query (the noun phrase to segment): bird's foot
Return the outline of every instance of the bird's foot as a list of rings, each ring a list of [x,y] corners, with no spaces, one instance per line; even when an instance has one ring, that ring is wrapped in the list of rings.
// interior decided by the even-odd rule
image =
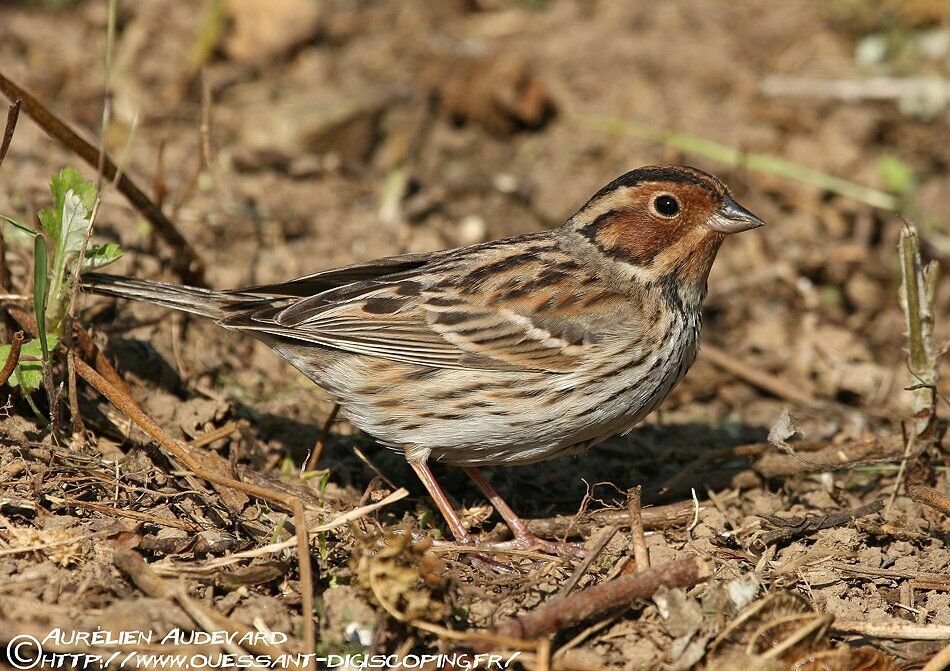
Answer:
[[[510,540],[492,544],[491,547],[502,549],[518,549],[542,552],[564,558],[582,559],[588,554],[583,544],[575,543],[551,541],[540,538],[530,533],[517,536]]]
[[[452,541],[433,541],[433,547],[440,547],[465,546],[466,550],[461,552],[468,557],[473,567],[487,573],[492,573],[505,576],[520,573],[513,565],[504,563],[494,559],[486,553],[473,551],[482,548],[490,551],[495,546],[478,543],[474,538],[469,536],[462,539],[456,539]]]

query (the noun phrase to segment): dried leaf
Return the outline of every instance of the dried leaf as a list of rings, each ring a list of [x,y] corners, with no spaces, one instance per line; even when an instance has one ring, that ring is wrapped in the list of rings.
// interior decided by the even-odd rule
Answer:
[[[768,436],[768,442],[776,447],[789,454],[794,454],[794,449],[789,443],[790,440],[803,438],[804,434],[800,431],[794,423],[794,420],[789,413],[787,408],[783,408],[779,417],[770,429]]]

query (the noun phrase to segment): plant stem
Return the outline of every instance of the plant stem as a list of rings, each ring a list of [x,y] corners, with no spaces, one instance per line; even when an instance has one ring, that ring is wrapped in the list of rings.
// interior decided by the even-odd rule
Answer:
[[[929,445],[936,438],[936,394],[938,375],[937,359],[932,337],[933,313],[938,266],[935,261],[923,267],[920,255],[917,232],[913,226],[906,223],[901,232],[899,247],[902,279],[900,301],[905,316],[908,360],[908,366],[914,391],[913,422],[915,439]]]
[[[819,187],[825,190],[880,208],[893,211],[900,210],[900,199],[892,194],[855,183],[840,177],[768,154],[744,151],[718,142],[686,133],[668,130],[615,118],[592,115],[584,115],[575,118],[579,125],[633,138],[659,143],[735,167],[792,179]]]

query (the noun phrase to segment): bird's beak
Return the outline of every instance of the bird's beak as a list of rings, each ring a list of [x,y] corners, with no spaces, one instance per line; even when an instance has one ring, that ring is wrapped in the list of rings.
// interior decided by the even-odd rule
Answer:
[[[740,205],[730,196],[727,196],[723,205],[707,222],[708,228],[721,233],[730,234],[737,233],[757,228],[766,225],[763,221]]]

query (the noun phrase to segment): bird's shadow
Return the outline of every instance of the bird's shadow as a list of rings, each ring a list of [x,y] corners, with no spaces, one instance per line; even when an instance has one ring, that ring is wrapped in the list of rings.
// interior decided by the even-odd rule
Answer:
[[[521,516],[532,517],[575,514],[587,495],[608,503],[623,503],[627,489],[640,484],[643,488],[643,502],[652,504],[683,498],[694,488],[702,494],[707,486],[716,489],[729,486],[732,475],[744,466],[735,462],[704,467],[677,480],[676,486],[666,492],[657,492],[659,486],[675,476],[706,452],[765,440],[769,430],[764,427],[736,424],[718,427],[700,423],[669,425],[644,424],[626,436],[614,438],[584,454],[522,466],[485,468],[484,473],[496,489]],[[329,469],[334,483],[363,490],[377,474],[357,457],[353,449],[357,447],[394,485],[407,487],[413,495],[424,497],[426,492],[401,453],[378,445],[368,435],[357,432],[349,437],[331,433],[318,467]],[[287,420],[277,415],[259,415],[258,430],[272,429],[267,438],[280,442],[297,463],[304,463],[309,448],[317,441],[321,427]],[[460,468],[430,461],[434,475],[455,505],[472,505],[486,502],[484,495]]]
[[[644,503],[658,503],[689,495],[690,489],[729,487],[731,475],[742,465],[707,466],[678,479],[675,488],[661,493],[658,488],[706,452],[766,440],[768,428],[734,423],[712,426],[704,423],[656,424],[647,422],[625,436],[616,437],[584,454],[522,466],[485,468],[484,473],[497,490],[520,515],[533,517],[574,514],[587,496],[610,503],[622,503],[627,489],[641,484]],[[331,478],[337,485],[363,491],[377,475],[375,468],[395,485],[407,487],[413,495],[422,497],[426,493],[400,452],[382,447],[369,436],[356,430],[351,436],[331,433],[317,468],[330,470]],[[229,399],[237,417],[250,420],[259,438],[276,445],[297,464],[304,464],[322,431],[318,416],[313,423],[263,411],[233,397]],[[123,368],[178,396],[187,398],[187,391],[177,372],[146,340],[112,338],[109,353],[123,362]],[[457,505],[483,504],[485,496],[460,468],[435,462],[430,464],[438,482]],[[369,466],[356,455],[355,446],[373,463]]]

